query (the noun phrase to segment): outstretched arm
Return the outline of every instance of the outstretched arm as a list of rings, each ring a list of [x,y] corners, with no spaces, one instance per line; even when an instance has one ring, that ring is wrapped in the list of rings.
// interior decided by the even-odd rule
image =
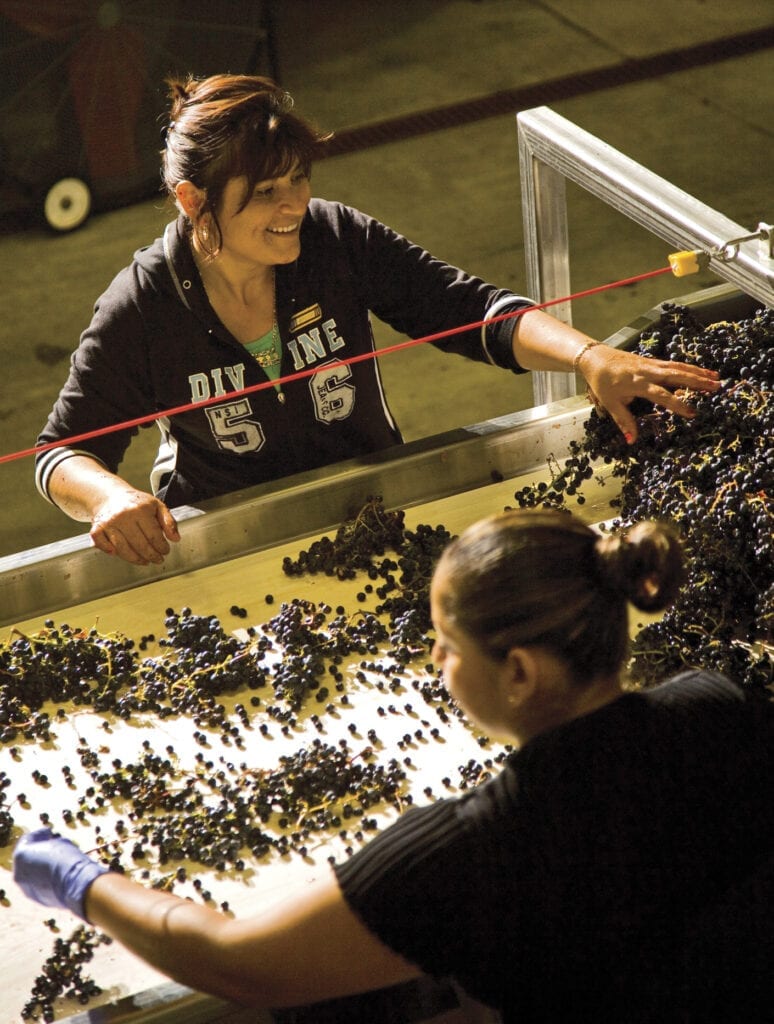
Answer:
[[[306,1004],[389,986],[420,977],[423,972],[384,945],[349,908],[332,870],[297,890],[259,915],[237,920],[208,907],[139,884],[92,859],[69,840],[44,827],[20,838],[13,855],[14,879],[25,894],[45,906],[65,908],[103,930],[154,967],[184,985],[239,1003],[267,1008]]]
[[[242,920],[229,918],[216,910],[138,885],[120,874],[109,873],[98,878],[89,889],[86,901],[87,917],[95,924],[158,969],[179,982],[241,1004],[268,1007],[302,1005],[397,984],[421,976],[421,971],[383,945],[349,909],[332,871],[260,915]]]
[[[513,335],[513,351],[518,362],[524,369],[582,373],[596,401],[610,414],[630,444],[637,438],[636,421],[627,406],[636,397],[645,398],[680,415],[690,417],[693,413],[692,406],[674,393],[676,389],[715,391],[720,385],[717,372],[684,363],[651,359],[593,342],[589,337],[539,310],[526,313],[516,319]]]

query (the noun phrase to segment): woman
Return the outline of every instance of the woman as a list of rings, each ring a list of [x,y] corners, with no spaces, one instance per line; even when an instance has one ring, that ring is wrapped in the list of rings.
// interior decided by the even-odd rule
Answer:
[[[682,415],[690,415],[690,405],[673,393],[675,388],[710,389],[718,386],[715,375],[694,366],[644,359],[602,346],[538,310],[502,321],[496,317],[528,307],[531,303],[442,263],[380,223],[351,208],[311,198],[309,174],[325,138],[291,111],[292,101],[278,86],[263,78],[223,75],[200,81],[172,82],[172,105],[163,162],[163,183],[181,213],[158,241],[139,252],[98,301],[92,321],[73,356],[70,375],[39,438],[42,445],[197,402],[212,403],[159,422],[163,441],[151,475],[152,493],[137,490],[115,474],[134,431],[126,430],[43,452],[36,461],[36,483],[41,493],[73,518],[91,523],[91,540],[99,549],[137,564],[160,563],[179,534],[171,508],[391,446],[402,440],[384,397],[377,360],[343,361],[374,352],[369,312],[414,338],[492,319],[484,329],[454,334],[439,347],[520,373],[527,369],[579,371],[631,441],[637,426],[626,404],[635,396],[644,396]],[[301,371],[308,375],[283,385],[269,383]],[[233,393],[262,383],[267,387],[235,398]]]
[[[514,510],[475,524],[445,551],[433,579],[431,601],[436,637],[433,657],[454,697],[483,728],[518,745],[496,778],[465,795],[411,809],[348,860],[266,914],[241,920],[132,882],[86,857],[70,842],[43,829],[20,840],[14,858],[16,879],[28,896],[83,916],[178,981],[252,1006],[299,1005],[405,982],[425,974],[453,978],[472,997],[497,1009],[509,1021],[656,1021],[765,1019],[693,1013],[700,1001],[718,1009],[729,992],[738,1010],[755,995],[771,1001],[771,973],[750,979],[748,945],[725,926],[722,935],[742,961],[696,945],[716,933],[715,913],[741,922],[743,936],[756,935],[746,893],[735,894],[770,856],[773,828],[774,736],[771,705],[716,675],[689,671],[649,691],[624,692],[621,675],[627,647],[627,598],[642,609],[660,609],[673,597],[681,575],[680,547],[668,530],[652,523],[639,524],[620,537],[601,537],[568,514]],[[761,919],[770,930],[771,903]],[[733,915],[737,898],[746,911]]]

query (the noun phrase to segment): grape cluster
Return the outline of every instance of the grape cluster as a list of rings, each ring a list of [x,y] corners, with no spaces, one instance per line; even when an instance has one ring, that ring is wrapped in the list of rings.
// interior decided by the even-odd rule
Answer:
[[[4,771],[0,771],[0,847],[6,846],[10,839],[14,824],[14,819],[6,798],[6,791],[12,782]]]
[[[513,748],[506,747],[493,758],[488,758],[482,763],[473,758],[458,766],[458,771],[460,778],[460,784],[459,788],[463,790],[475,788],[492,778],[495,773],[495,765],[501,765]]]
[[[363,600],[372,591],[379,601],[374,611],[389,620],[391,633],[401,661],[408,660],[428,645],[426,633],[430,626],[429,589],[435,564],[451,538],[449,531],[442,525],[419,524],[415,531],[405,527],[403,510],[391,512],[384,509],[381,497],[372,497],[354,519],[348,520],[337,532],[334,538],[322,537],[300,553],[297,559],[284,558],[283,571],[290,576],[321,573],[343,579],[354,578],[358,571],[365,572],[372,582],[358,597]],[[388,555],[390,550],[396,557]]]
[[[102,944],[108,944],[113,940],[83,925],[77,928],[68,939],[57,938],[54,945],[54,952],[46,961],[34,984],[30,998],[23,1007],[21,1014],[23,1020],[43,1020],[49,1023],[55,1019],[54,1002],[60,996],[75,998],[81,1005],[86,1005],[93,996],[100,994],[101,990],[84,972],[84,966],[92,960],[96,948]]]
[[[403,540],[404,511],[386,511],[380,497],[369,497],[356,516],[345,521],[339,528],[334,538],[322,537],[300,552],[295,560],[288,557],[283,560],[283,571],[289,576],[298,576],[310,573],[321,573],[341,579],[353,579],[359,570],[368,570],[374,557],[384,555],[387,550],[398,550]]]
[[[293,713],[301,709],[310,693],[317,690],[319,696],[322,690],[329,691],[321,683],[330,676],[339,693],[343,690],[343,676],[338,666],[354,654],[377,653],[378,645],[388,637],[386,626],[372,613],[361,612],[353,617],[347,616],[343,609],[331,621],[327,620],[332,608],[323,603],[317,605],[295,599],[282,605],[281,609],[264,627],[264,631],[277,640],[283,652],[283,657],[278,660],[269,674],[275,697],[283,700]]]
[[[377,596],[383,597],[377,611],[388,616],[396,646],[406,648],[413,645],[418,649],[427,644],[426,631],[431,627],[429,592],[435,566],[442,552],[453,537],[443,525],[432,526],[420,523],[415,530],[405,530],[397,567],[392,562],[386,567],[383,562],[376,567],[377,574],[385,578],[385,587],[377,590]],[[391,572],[396,567],[400,571],[396,581]]]
[[[687,308],[665,302],[659,323],[639,339],[637,352],[645,356],[698,364],[719,371],[723,385],[717,392],[690,394],[696,415],[688,420],[639,400],[631,407],[638,417],[638,441],[629,447],[612,421],[591,411],[583,440],[574,443],[563,467],[556,467],[551,484],[524,488],[514,495],[520,507],[548,504],[561,508],[593,474],[596,459],[606,463],[621,482],[620,494],[613,503],[618,513],[613,530],[643,519],[667,520],[676,525],[684,539],[688,563],[687,578],[676,602],[660,621],[643,627],[633,645],[632,675],[643,684],[652,684],[687,666],[718,670],[751,687],[766,688],[772,680],[772,628],[774,624],[773,544],[774,422],[774,310],[764,309],[748,320],[703,326]]]
[[[102,709],[114,704],[116,693],[130,683],[135,667],[134,642],[123,637],[101,635],[94,629],[86,631],[63,624],[58,627],[49,619],[43,631],[30,637],[14,631],[10,642],[0,644],[0,742],[9,743],[18,738],[49,740],[51,723],[48,713],[42,710],[45,702],[88,704]]]

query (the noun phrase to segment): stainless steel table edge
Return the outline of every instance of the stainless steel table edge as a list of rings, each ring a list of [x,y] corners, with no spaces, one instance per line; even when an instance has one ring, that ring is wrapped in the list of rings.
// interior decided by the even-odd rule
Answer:
[[[109,1004],[79,1013],[61,1020],[60,1024],[217,1024],[273,1024],[275,1018],[270,1011],[240,1008],[217,998],[200,993],[173,982],[168,982]]]
[[[587,401],[576,396],[399,446],[365,457],[351,460],[203,502],[199,507],[174,510],[181,524],[181,539],[161,566],[136,567],[95,550],[86,534],[0,558],[0,625],[9,625],[64,608],[223,562],[276,545],[337,528],[348,517],[357,513],[369,497],[379,496],[388,509],[403,508],[474,489],[529,472],[544,464],[550,454],[559,460],[566,455],[570,441],[581,437],[589,411]]]

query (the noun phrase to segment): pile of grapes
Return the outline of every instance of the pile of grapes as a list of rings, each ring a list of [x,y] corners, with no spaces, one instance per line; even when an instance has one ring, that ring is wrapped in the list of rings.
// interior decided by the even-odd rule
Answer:
[[[342,579],[354,579],[359,570],[370,570],[374,556],[383,556],[387,550],[395,550],[402,546],[404,539],[404,514],[402,510],[389,511],[384,508],[380,497],[370,497],[354,517],[346,520],[339,528],[334,538],[323,537],[311,544],[308,550],[302,550],[295,560],[288,557],[283,560],[283,571],[290,576],[300,576],[310,573],[322,573]]]
[[[93,818],[112,801],[119,801],[126,820],[132,823],[131,842],[127,842],[128,825],[118,829],[117,837],[99,843],[100,856],[114,871],[129,871],[136,863],[164,865],[184,859],[220,871],[244,871],[246,854],[263,859],[272,849],[283,855],[293,852],[305,856],[311,835],[340,827],[344,818],[358,823],[359,830],[377,828],[366,811],[386,800],[399,807],[406,773],[394,758],[386,766],[378,763],[370,746],[354,752],[344,740],[335,746],[317,739],[280,759],[276,768],[258,771],[244,762],[237,764],[222,757],[215,760],[200,752],[193,770],[182,767],[171,745],[164,756],[148,751],[132,763],[115,760],[107,768],[88,750],[91,784],[78,800],[78,816]],[[179,869],[168,876],[162,872],[153,879],[154,886],[169,888],[182,879]]]
[[[750,319],[702,326],[687,308],[665,302],[660,322],[640,338],[637,350],[641,355],[698,364],[719,371],[723,386],[715,393],[689,395],[697,415],[689,420],[637,400],[639,437],[632,447],[626,444],[612,421],[592,411],[583,440],[574,444],[564,466],[556,466],[552,481],[523,488],[514,495],[519,507],[564,507],[568,495],[582,501],[582,484],[593,476],[597,459],[612,466],[612,475],[622,483],[612,530],[648,518],[671,521],[682,532],[688,558],[688,574],[676,603],[660,620],[641,629],[633,645],[632,679],[648,686],[687,666],[717,670],[750,687],[766,689],[772,681],[772,630],[774,626],[774,486],[774,400],[774,310],[763,309]]]
[[[165,610],[165,635],[138,640],[49,620],[31,636],[15,630],[0,648],[0,742],[12,761],[22,763],[37,743],[57,746],[62,730],[71,731],[81,712],[96,712],[108,735],[119,721],[127,726],[173,719],[190,722],[190,736],[201,748],[193,761],[170,745],[159,751],[145,738],[137,755],[123,760],[110,754],[110,744],[79,738],[74,755],[79,765],[59,765],[72,800],[57,805],[11,789],[11,775],[0,771],[0,847],[17,839],[16,808],[39,813],[39,823],[60,830],[91,828],[94,837],[91,852],[116,871],[131,873],[158,888],[190,887],[207,903],[214,897],[198,875],[202,870],[238,874],[272,857],[306,857],[308,850],[333,837],[347,856],[377,828],[376,814],[412,803],[407,771],[415,768],[409,755],[420,744],[441,742],[440,727],[459,714],[432,665],[421,662],[409,672],[409,662],[429,658],[429,585],[433,567],[450,534],[442,527],[405,528],[403,512],[387,512],[375,497],[331,539],[324,538],[284,566],[289,576],[317,572],[345,580],[363,576],[355,610],[297,599],[284,603],[267,621],[234,635],[215,616],[194,614],[190,608]],[[83,970],[100,940],[81,931],[70,941],[58,939],[21,1014],[25,1020],[54,1020],[56,998],[65,994],[85,1004],[100,991]],[[393,724],[407,716],[401,738],[384,743],[374,728],[346,721],[352,687],[371,686],[384,696],[376,713]],[[299,745],[260,771],[227,749],[245,750],[250,733],[269,741],[279,732]],[[506,755],[503,750],[494,758],[460,765],[457,788],[464,789]],[[346,727],[347,739],[330,742],[309,735],[328,732],[331,719]],[[45,794],[52,781],[35,765],[30,785]],[[108,809],[120,817],[109,827],[101,820]],[[423,713],[405,700],[412,687]],[[345,667],[355,676],[346,684]],[[248,615],[234,606],[231,614]]]
[[[415,531],[405,527],[403,510],[387,511],[378,496],[369,499],[357,515],[343,524],[332,539],[326,536],[315,541],[294,560],[287,556],[283,562],[283,570],[288,577],[321,573],[341,579],[354,579],[358,571],[366,573],[371,581],[381,581],[374,591],[380,602],[374,611],[389,620],[391,632],[398,646],[427,645],[426,631],[430,628],[429,589],[435,564],[452,536],[443,525],[432,526],[420,524]],[[374,589],[372,584],[357,596],[362,602]]]
[[[102,990],[84,971],[84,967],[92,960],[95,950],[99,945],[110,944],[112,940],[107,936],[81,924],[67,939],[59,937],[55,940],[52,954],[46,961],[34,984],[30,997],[21,1012],[22,1020],[35,1020],[54,1021],[53,1002],[60,994],[74,999],[82,1005],[88,1004],[93,996],[99,995]]]

